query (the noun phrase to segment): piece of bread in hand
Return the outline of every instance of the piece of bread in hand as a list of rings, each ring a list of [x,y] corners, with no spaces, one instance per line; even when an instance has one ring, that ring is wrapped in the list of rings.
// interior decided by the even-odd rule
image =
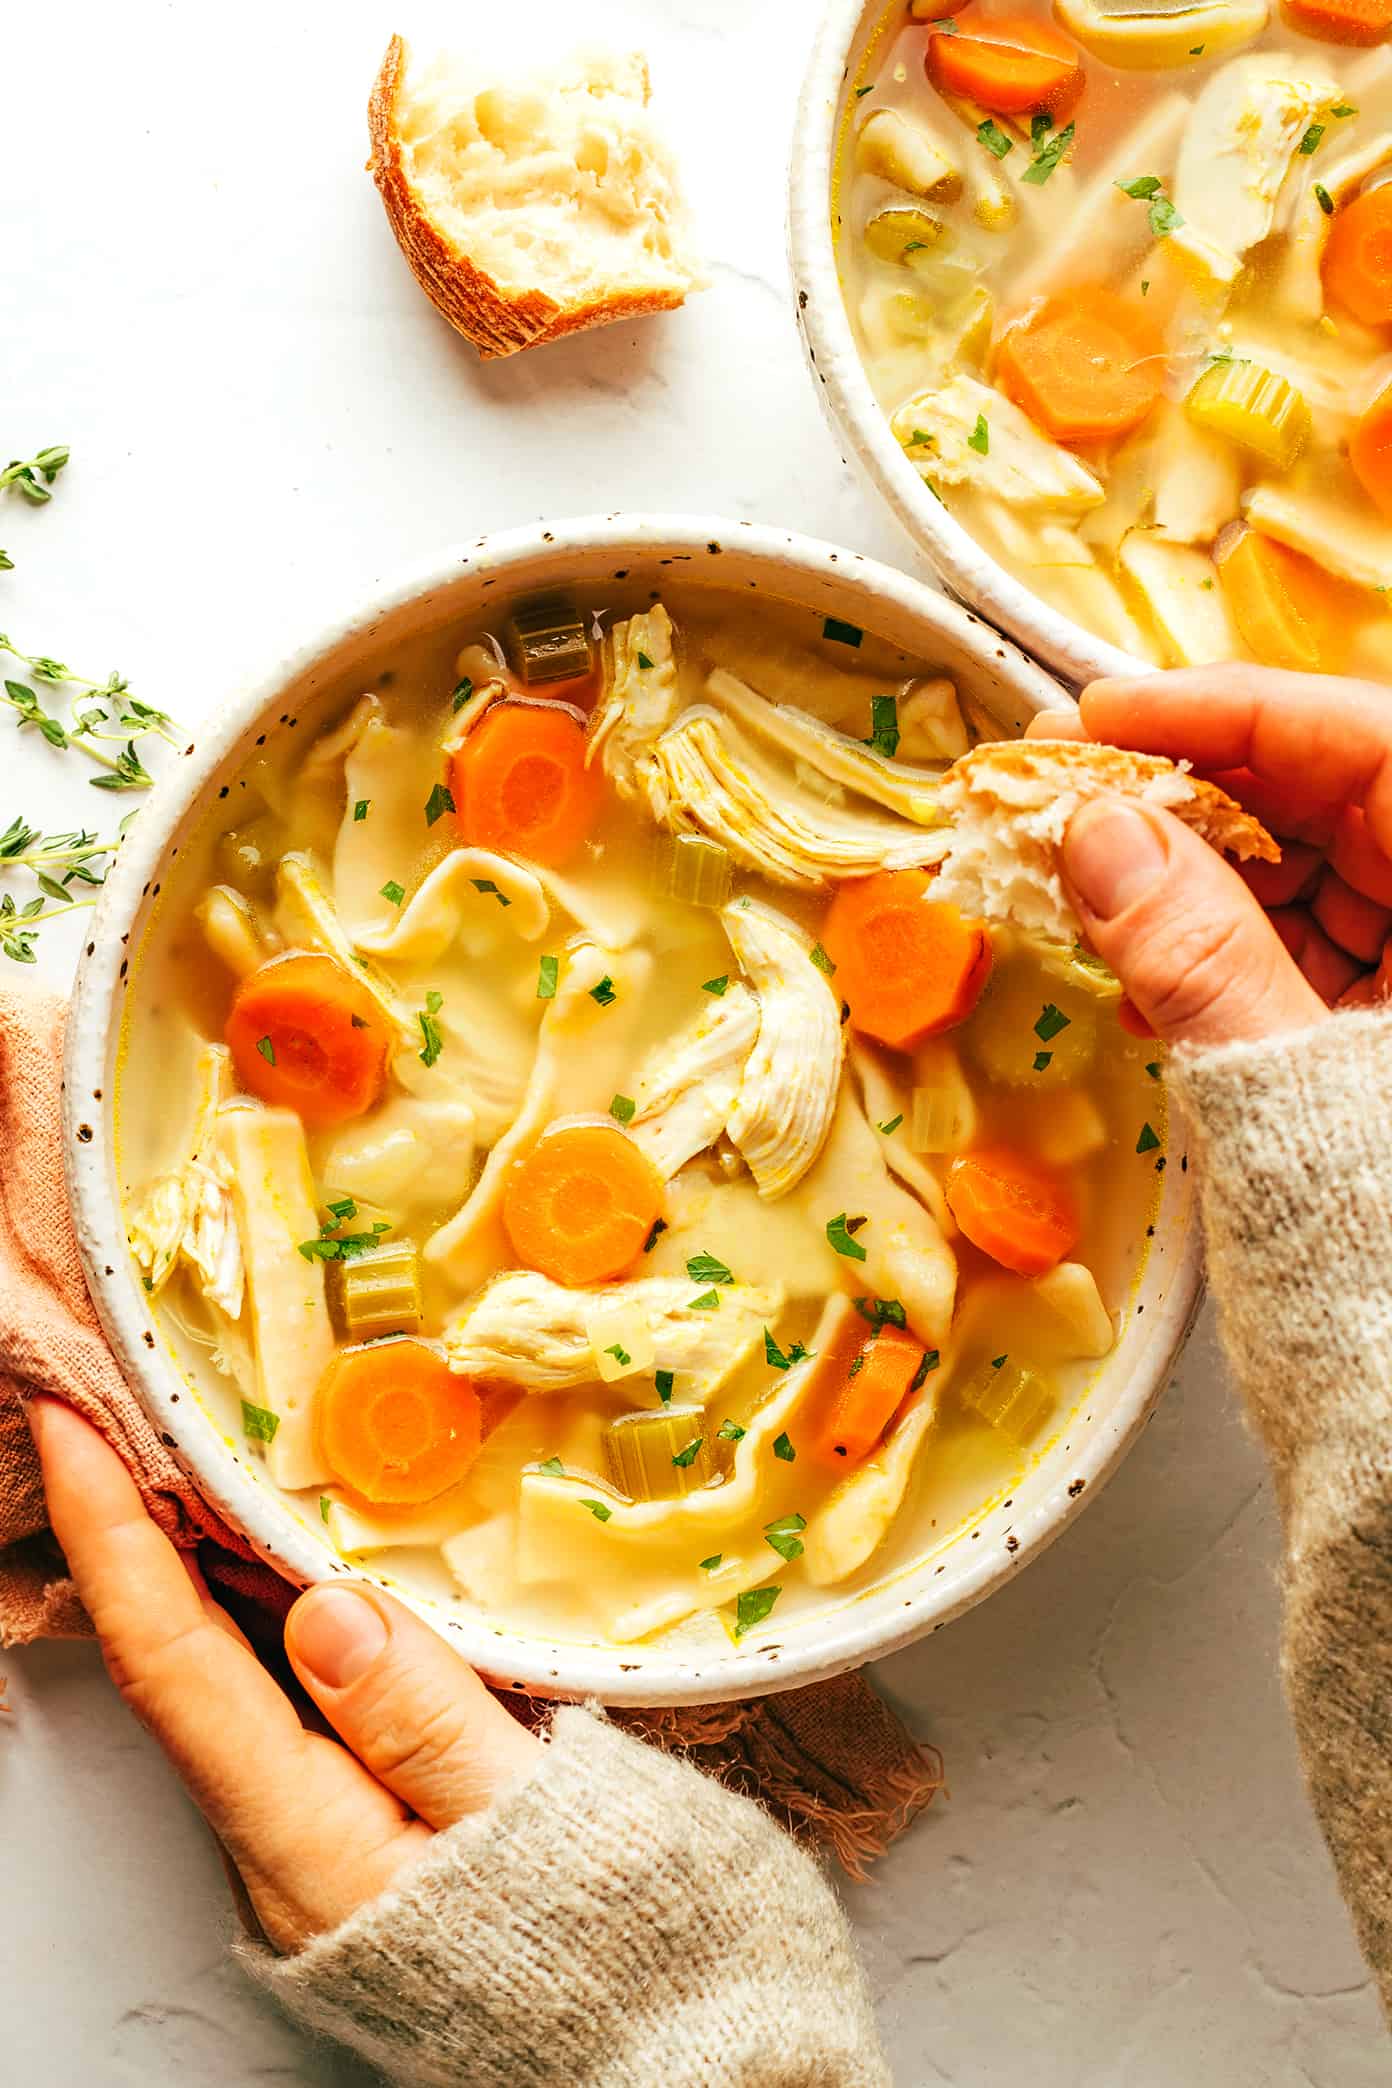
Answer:
[[[464,60],[445,56],[418,70],[401,38],[392,37],[368,104],[372,172],[398,242],[422,286],[444,316],[490,359],[583,329],[679,306],[703,282],[691,253],[673,159],[648,115],[649,75],[642,55],[578,56],[564,70],[493,84],[470,75]]]
[[[1024,740],[982,743],[946,770],[937,802],[946,825],[934,894],[975,918],[1010,922],[1026,932],[1059,942],[1073,942],[1082,930],[1065,893],[1059,869],[1060,845],[1071,817],[1083,803],[1100,796],[1116,796],[1167,809],[1218,849],[1244,860],[1280,861],[1280,850],[1261,824],[1217,786],[1196,777],[1167,758],[1071,740]]]

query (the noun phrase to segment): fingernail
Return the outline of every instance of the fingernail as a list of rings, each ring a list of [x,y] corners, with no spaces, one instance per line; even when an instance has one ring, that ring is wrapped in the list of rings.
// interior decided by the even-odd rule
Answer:
[[[382,1651],[388,1639],[388,1625],[370,1597],[344,1585],[313,1589],[296,1604],[287,1623],[295,1661],[326,1688],[344,1690],[365,1673]]]
[[[1068,882],[1089,911],[1101,920],[1117,917],[1145,896],[1166,872],[1169,858],[1162,836],[1145,812],[1120,800],[1101,799],[1083,806],[1070,821],[1063,844],[1063,867]]]

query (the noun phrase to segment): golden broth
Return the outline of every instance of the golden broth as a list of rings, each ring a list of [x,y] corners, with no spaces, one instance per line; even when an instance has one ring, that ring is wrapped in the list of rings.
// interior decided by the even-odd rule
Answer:
[[[709,1317],[727,1329],[756,1290],[774,1301],[735,1339],[699,1426],[716,1463],[711,1482],[671,1510],[635,1523],[604,1456],[605,1427],[631,1411],[657,1411],[661,1345],[610,1383],[599,1373],[614,1327],[595,1332],[581,1383],[526,1390],[514,1362],[478,1372],[487,1437],[462,1482],[420,1507],[366,1508],[324,1470],[294,1491],[325,1543],[379,1575],[454,1594],[496,1625],[582,1641],[753,1628],[738,1597],[779,1588],[774,1629],[833,1591],[850,1595],[945,1542],[1006,1493],[1083,1399],[1099,1355],[1022,1280],[955,1235],[956,1311],[909,1329],[937,1358],[862,1467],[830,1470],[796,1442],[826,1406],[815,1360],[780,1372],[765,1349],[815,1343],[828,1298],[886,1297],[872,1219],[868,1265],[834,1249],[828,1223],[861,1215],[847,1178],[879,1212],[889,1181],[934,1253],[949,1152],[914,1154],[914,1091],[925,1064],[888,1050],[871,1059],[843,1017],[851,1064],[838,1064],[835,1127],[849,1126],[862,1157],[820,1189],[838,1127],[788,1194],[763,1198],[728,1135],[704,1144],[671,1175],[662,1204],[666,1227],[622,1280],[677,1279],[700,1295],[699,1255],[717,1258],[734,1277]],[[319,702],[315,718],[284,719],[216,804],[160,891],[128,1004],[117,1099],[122,1203],[170,1345],[244,1458],[267,1456],[257,1417],[277,1413],[249,1337],[251,1305],[216,1307],[186,1254],[165,1274],[148,1245],[150,1197],[188,1166],[201,1057],[223,1037],[236,987],[225,934],[210,947],[208,893],[236,894],[254,962],[324,942],[286,902],[284,856],[308,860],[355,963],[411,915],[423,884],[462,844],[456,816],[423,814],[442,775],[459,680],[494,671],[491,633],[451,630],[403,647]],[[496,1226],[459,1253],[434,1250],[523,1109],[555,1001],[538,998],[542,956],[556,955],[561,992],[592,941],[611,989],[562,1040],[564,1074],[549,1117],[603,1114],[603,1096],[642,1099],[639,1071],[724,998],[709,988],[741,974],[721,912],[655,893],[650,801],[614,788],[621,756],[595,741],[611,768],[600,813],[538,938],[525,940],[496,892],[464,884],[427,959],[371,955],[367,970],[420,1027],[411,1045],[398,1036],[384,1097],[363,1118],[306,1133],[316,1219],[328,1239],[377,1219],[421,1249],[422,1337],[438,1342],[474,1325],[492,1278],[516,1267]],[[1107,981],[998,932],[991,981],[969,1018],[945,1038],[978,1120],[963,1144],[1000,1144],[1048,1160],[1076,1203],[1079,1236],[1069,1259],[1091,1273],[1114,1328],[1138,1278],[1166,1151],[1157,1047],[1125,1034]],[[892,775],[934,774],[934,735],[966,741],[955,696],[923,661],[789,607],[675,587],[664,599],[677,627],[673,725],[709,703],[713,668],[844,733],[851,757],[884,724],[886,695],[903,732]],[[908,1446],[883,1513],[848,1571],[809,1581],[821,1521],[859,1475],[894,1463],[894,1443]],[[963,1405],[963,1390],[1007,1360],[1044,1378],[1051,1403],[1016,1440]],[[810,955],[832,894],[792,888],[735,863],[730,903],[773,908]],[[294,1258],[288,1237],[281,1266],[329,1305],[328,1340],[345,1345],[340,1283],[354,1265]],[[785,762],[784,788],[815,806],[855,798],[802,759]],[[596,634],[648,606],[617,589],[579,606]],[[223,1184],[250,1265],[249,1203],[222,1166]],[[405,1167],[392,1155],[388,1124],[417,1138]],[[459,1142],[452,1126],[472,1109],[477,1135]],[[617,638],[594,647],[611,679]],[[772,1447],[774,1419],[789,1400],[793,1417]],[[216,1120],[249,1116],[233,1095]],[[729,1481],[753,1472],[735,1509]],[[888,1171],[889,1148],[916,1190]],[[290,1387],[307,1412],[315,1387]],[[434,1006],[438,1052],[422,1019]]]
[[[1005,14],[1061,29],[1083,64],[1083,90],[1055,125],[1048,114],[1008,116],[938,93],[925,68],[934,23],[889,9],[847,101],[832,207],[845,303],[870,382],[896,436],[934,494],[997,561],[1054,608],[1111,644],[1165,666],[1246,657],[1293,669],[1387,674],[1392,668],[1392,487],[1377,462],[1382,396],[1392,382],[1392,301],[1379,324],[1356,317],[1330,280],[1328,254],[1350,210],[1392,176],[1392,50],[1359,50],[1305,36],[1274,7],[1259,34],[1236,34],[1267,16],[1260,3],[1135,8],[1151,36],[1123,67],[1105,31],[1085,48],[1067,36],[1083,0],[1058,7],[986,0],[954,16],[960,33]],[[1156,400],[1137,425],[1108,439],[1084,439],[1039,426],[1039,395],[1013,375],[1008,336],[1096,286],[1122,299],[1134,368],[1153,370]]]

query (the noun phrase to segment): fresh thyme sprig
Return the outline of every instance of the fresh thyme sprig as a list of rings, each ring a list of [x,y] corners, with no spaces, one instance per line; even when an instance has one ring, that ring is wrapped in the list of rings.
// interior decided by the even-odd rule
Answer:
[[[0,492],[14,491],[33,504],[45,504],[53,498],[50,489],[60,472],[69,461],[70,452],[66,445],[56,445],[41,451],[32,459],[11,461],[0,474]],[[0,548],[0,570],[13,570],[14,561]]]
[[[119,792],[146,789],[152,780],[141,760],[135,741],[149,734],[177,747],[180,736],[170,715],[130,695],[128,681],[115,671],[101,684],[79,674],[51,656],[26,654],[5,635],[0,633],[0,651],[19,661],[26,671],[28,682],[6,678],[0,688],[0,702],[17,713],[19,727],[34,726],[54,748],[76,748],[106,772],[89,780],[93,788]],[[71,714],[65,721],[45,709],[33,684],[70,689]]]
[[[0,895],[0,954],[14,962],[35,963],[35,940],[41,927],[50,921],[91,907],[133,813],[122,821],[113,840],[104,842],[91,830],[44,835],[19,817],[0,835],[0,871],[27,871],[39,888],[36,896],[21,905],[9,891]]]

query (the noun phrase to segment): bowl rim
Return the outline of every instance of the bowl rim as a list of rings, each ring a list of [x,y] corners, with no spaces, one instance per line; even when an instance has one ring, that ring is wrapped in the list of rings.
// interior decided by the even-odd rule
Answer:
[[[66,1035],[63,1142],[72,1218],[96,1310],[112,1347],[147,1416],[202,1495],[278,1571],[300,1586],[356,1570],[335,1557],[239,1460],[198,1398],[163,1346],[128,1253],[117,1190],[114,1069],[123,1012],[126,952],[174,835],[214,775],[244,746],[292,681],[396,609],[427,601],[463,578],[486,573],[486,582],[595,553],[689,562],[727,550],[751,554],[789,596],[843,591],[888,604],[946,642],[972,653],[1029,708],[1047,708],[1061,693],[1042,669],[970,613],[919,581],[851,551],[773,527],[706,516],[611,514],[527,525],[422,559],[356,599],[352,607],[214,708],[215,725],[173,760],[140,810],[103,888],[78,970]],[[974,1606],[1059,1535],[1114,1470],[1147,1419],[1198,1310],[1201,1288],[1199,1231],[1189,1176],[1163,1291],[1146,1320],[1146,1344],[1117,1388],[1106,1419],[1058,1478],[1014,1524],[1015,1546],[986,1547],[936,1595],[931,1580],[906,1602],[897,1579],[826,1618],[824,1628],[714,1659],[682,1649],[661,1666],[624,1658],[633,1648],[560,1644],[449,1614],[428,1593],[392,1588],[490,1678],[537,1694],[636,1705],[710,1702],[801,1686],[887,1655]],[[728,585],[712,565],[696,584]]]
[[[823,407],[838,442],[845,442],[893,516],[946,585],[1070,683],[1080,686],[1099,678],[1155,673],[1155,665],[1110,644],[1046,603],[986,552],[928,489],[896,440],[869,383],[846,309],[831,222],[832,178],[854,45],[865,22],[887,19],[889,0],[827,0],[806,68],[794,128],[788,179],[788,245],[799,331]]]

